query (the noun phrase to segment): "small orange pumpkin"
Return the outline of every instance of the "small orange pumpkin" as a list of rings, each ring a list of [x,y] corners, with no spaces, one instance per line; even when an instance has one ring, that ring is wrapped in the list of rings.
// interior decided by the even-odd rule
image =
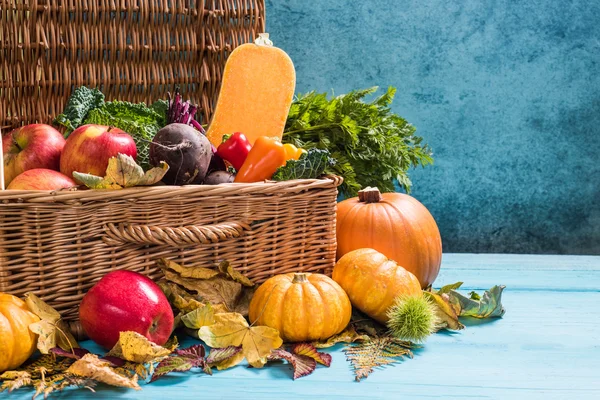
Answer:
[[[39,318],[29,310],[26,304],[20,299],[14,296],[0,292],[0,373],[7,370],[15,369],[25,362],[33,353],[36,349],[37,335],[29,330],[29,325],[39,321]]]
[[[372,248],[382,253],[415,275],[423,288],[433,283],[439,272],[442,254],[442,245],[440,233],[435,220],[426,208],[413,197],[399,193],[387,193],[381,194],[377,188],[367,188],[359,192],[359,197],[345,200],[337,204],[337,260],[350,251],[362,248]]]
[[[344,330],[350,321],[352,311],[350,300],[342,288],[330,278],[322,274],[300,273],[289,273],[272,277],[263,283],[254,294],[249,307],[249,318],[251,323],[267,326],[278,330],[282,339],[286,342],[295,342],[310,341],[326,339]]]
[[[394,304],[398,297],[422,297],[421,285],[415,276],[381,253],[372,249],[358,249],[345,254],[335,265],[332,277],[347,293],[353,305],[372,318],[383,324],[388,322],[388,311]]]

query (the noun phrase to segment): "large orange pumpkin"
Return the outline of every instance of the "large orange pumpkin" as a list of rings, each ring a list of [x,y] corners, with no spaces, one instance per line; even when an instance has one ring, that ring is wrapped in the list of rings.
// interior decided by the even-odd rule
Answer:
[[[272,277],[263,283],[254,294],[249,307],[249,318],[251,323],[268,326],[278,330],[282,339],[287,342],[295,342],[310,341],[326,339],[344,330],[350,321],[352,311],[350,300],[342,288],[330,278],[322,274],[300,273],[289,273]]]
[[[23,301],[16,297],[5,293],[0,293],[0,372],[17,368],[22,364],[32,355],[36,348],[37,336],[29,330],[29,325],[40,320],[37,316],[31,312]]]
[[[423,288],[433,283],[439,272],[442,254],[442,248],[441,237],[436,222],[426,207],[413,197],[399,193],[387,193],[381,194],[377,188],[367,188],[359,192],[359,197],[345,200],[337,204],[337,260],[350,251],[362,248],[372,248],[382,253],[415,275]]]

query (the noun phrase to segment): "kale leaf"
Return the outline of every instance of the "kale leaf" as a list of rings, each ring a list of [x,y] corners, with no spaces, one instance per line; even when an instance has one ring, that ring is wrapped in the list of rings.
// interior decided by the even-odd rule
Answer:
[[[137,162],[145,171],[151,168],[149,161],[149,147],[150,143],[160,128],[166,124],[165,120],[166,116],[155,111],[160,108],[151,108],[142,103],[135,104],[123,101],[106,102],[102,107],[91,110],[85,119],[85,124],[97,124],[115,127],[120,129],[126,132],[132,136],[135,142],[137,150]]]
[[[330,154],[328,150],[316,149],[312,148],[305,153],[297,160],[288,160],[285,166],[280,167],[275,173],[272,179],[276,181],[281,181],[297,179],[313,179],[318,177],[323,174],[327,167],[333,166],[334,162],[329,156]]]
[[[82,86],[75,89],[69,99],[63,113],[59,115],[55,118],[54,123],[65,127],[66,131],[65,136],[68,136],[71,132],[82,124],[89,111],[103,105],[105,97],[103,93],[96,88],[92,89]]]

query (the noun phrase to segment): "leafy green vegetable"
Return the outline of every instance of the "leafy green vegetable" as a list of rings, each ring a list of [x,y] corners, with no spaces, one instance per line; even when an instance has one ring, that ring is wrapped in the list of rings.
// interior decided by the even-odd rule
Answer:
[[[106,103],[101,107],[90,110],[85,120],[85,124],[98,124],[116,127],[130,134],[134,139],[137,149],[137,162],[144,170],[148,170],[150,167],[148,156],[149,148],[150,143],[160,128],[166,125],[165,115],[154,110],[161,110],[160,103],[156,103],[150,107],[146,106],[144,102],[136,104],[123,101],[113,101]]]
[[[334,161],[329,156],[329,150],[314,149],[310,149],[297,160],[291,160],[287,161],[286,165],[277,169],[272,179],[276,181],[281,181],[297,179],[313,179],[323,174],[326,168],[333,165]]]
[[[325,93],[320,94],[313,92],[297,96],[291,107],[282,140],[307,149],[315,148],[328,149],[337,164],[327,167],[325,172],[341,175],[345,179],[340,189],[346,197],[355,196],[361,187],[376,186],[383,192],[391,192],[395,190],[394,179],[409,193],[411,185],[407,172],[410,167],[423,166],[433,163],[431,149],[422,142],[422,138],[415,135],[415,128],[402,118],[391,112],[390,107],[396,90],[391,87],[381,96],[370,102],[362,101],[365,97],[376,92],[377,87],[354,91],[328,100]]]
[[[62,126],[67,127],[66,136],[79,126],[80,126],[90,110],[94,109],[103,105],[105,97],[97,88],[92,89],[82,86],[75,89],[69,99],[65,108],[64,112],[55,118],[54,123]]]

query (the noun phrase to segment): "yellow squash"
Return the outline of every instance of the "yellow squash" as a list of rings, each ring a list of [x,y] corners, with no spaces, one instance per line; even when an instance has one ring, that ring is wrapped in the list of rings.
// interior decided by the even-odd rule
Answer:
[[[25,362],[33,353],[36,349],[37,336],[28,329],[29,325],[40,320],[36,315],[31,312],[23,301],[16,297],[5,293],[0,293],[0,373],[7,370],[15,369]]]
[[[266,34],[260,34],[254,43],[246,43],[233,50],[226,61],[219,95],[213,116],[206,134],[213,145],[218,147],[222,142],[223,135],[242,131],[252,145],[259,136],[277,137],[281,140],[294,93],[296,77],[293,62],[283,50],[275,47]]]
[[[264,325],[278,330],[282,339],[286,342],[300,342],[326,339],[342,331],[349,323],[352,311],[350,300],[342,288],[330,278],[322,274],[300,273],[290,273],[272,277],[262,284],[257,290],[249,305],[249,316],[250,322],[259,325]]]

